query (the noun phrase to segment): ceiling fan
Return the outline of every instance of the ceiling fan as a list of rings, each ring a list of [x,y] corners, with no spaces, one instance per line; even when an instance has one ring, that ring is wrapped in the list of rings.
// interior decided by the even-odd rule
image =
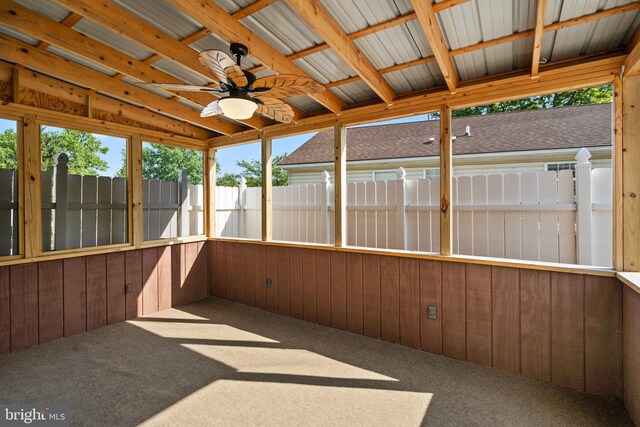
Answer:
[[[210,103],[201,112],[201,117],[206,117],[222,114],[227,117],[240,120],[249,119],[255,113],[283,123],[290,123],[294,117],[294,113],[290,105],[286,104],[281,100],[294,96],[319,92],[325,89],[323,85],[307,77],[284,74],[259,78],[250,72],[241,68],[241,60],[248,55],[248,47],[238,43],[232,43],[229,50],[236,59],[235,61],[225,53],[219,50],[205,50],[200,53],[200,62],[214,74],[219,83],[219,88],[203,86],[161,83],[138,83],[143,87],[152,87],[172,91],[183,91],[206,92],[214,94],[229,94]]]

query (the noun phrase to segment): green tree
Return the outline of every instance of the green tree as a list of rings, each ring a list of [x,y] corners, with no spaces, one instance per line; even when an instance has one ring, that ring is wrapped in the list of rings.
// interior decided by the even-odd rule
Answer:
[[[7,129],[4,133],[0,134],[0,168],[5,169],[17,169],[17,137],[16,132],[12,129]]]
[[[245,177],[247,187],[258,187],[262,186],[262,164],[260,160],[253,159],[249,161],[243,160],[235,162],[237,166],[243,169],[239,174],[233,174],[228,172],[220,175],[221,172],[219,164],[216,165],[217,176],[216,181],[216,185],[221,186],[238,186],[241,177]],[[278,163],[287,156],[287,152],[273,157],[272,162],[273,167],[272,174],[272,186],[284,186],[288,185],[288,174],[286,170],[277,168]]]
[[[142,168],[143,179],[151,180],[174,181],[178,181],[182,170],[187,170],[188,179],[191,184],[202,184],[203,180],[203,159],[200,151],[160,144],[144,144],[142,152],[142,159],[143,163]],[[123,163],[117,174],[120,177],[126,177],[126,151],[122,150],[122,157]]]
[[[100,157],[109,151],[108,147],[103,146],[102,142],[91,133],[81,131],[66,129],[59,131],[45,131],[41,133],[41,170],[52,170],[57,160],[58,155],[63,152],[69,155],[69,173],[83,175],[92,175],[96,176],[108,169],[108,163]]]

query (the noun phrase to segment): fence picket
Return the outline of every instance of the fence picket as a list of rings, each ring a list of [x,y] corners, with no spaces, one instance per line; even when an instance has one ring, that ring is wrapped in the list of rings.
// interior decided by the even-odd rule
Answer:
[[[352,209],[348,209],[346,213],[347,217],[346,236],[346,244],[352,246],[359,245],[358,241],[359,237],[358,233],[357,210],[356,196],[357,192],[356,183],[352,182],[348,182],[346,188],[346,200],[347,206],[351,206],[356,208],[356,210]]]
[[[109,177],[99,177],[98,180],[97,198],[99,206],[97,217],[97,245],[106,245],[111,244],[111,231],[112,223],[111,219],[112,191],[112,179]]]
[[[432,240],[431,244],[432,252],[440,252],[440,178],[430,179],[430,204],[436,208],[429,211],[430,217],[430,223]]]
[[[376,242],[376,248],[388,248],[387,224],[388,224],[387,212],[384,210],[376,210],[377,231]],[[387,189],[387,181],[373,181],[374,186],[376,193],[376,199],[375,206],[388,206]]]
[[[501,258],[505,258],[505,213],[500,211],[492,211],[488,213],[488,256]],[[505,203],[504,198],[504,189],[503,176],[498,174],[493,174],[488,176],[488,183],[487,202],[491,205],[501,205]]]
[[[111,212],[112,220],[112,244],[124,243],[128,241],[128,226],[127,203],[127,178],[112,178],[112,200],[114,204],[118,204],[123,207],[114,207]]]
[[[96,246],[97,242],[97,178],[96,176],[88,176],[82,176],[82,204],[83,206],[81,210],[81,234],[82,232],[81,243],[81,247],[89,247]],[[96,204],[96,207],[91,206]]]
[[[513,212],[509,211],[504,213],[504,218],[505,226],[504,230],[505,242],[505,258],[522,259],[521,221],[520,212]],[[516,173],[509,173],[504,175],[504,204],[509,204],[514,205],[521,204],[520,187],[520,175]]]
[[[14,218],[13,212],[18,210],[14,204],[15,170],[11,169],[0,169],[0,187],[4,189],[9,189],[9,191],[0,191],[0,255],[12,255],[18,253],[14,248],[13,229],[18,225]]]
[[[613,222],[613,218],[611,214],[612,198],[612,169],[608,168],[600,168],[592,170],[592,202],[595,207],[592,216],[592,264],[599,266],[612,266],[612,238],[611,233]]]
[[[431,243],[433,239],[431,231],[431,211],[416,211],[417,221],[417,225],[416,238],[418,242],[418,251],[428,252],[432,252],[432,247]],[[416,181],[416,206],[427,206],[431,205],[430,194],[430,179],[421,179]],[[407,234],[411,235],[411,231],[409,229]]]
[[[52,201],[53,171],[41,171],[41,192],[42,214],[41,223],[42,221],[42,251],[49,251],[53,249],[52,234],[52,224],[53,220],[52,215],[53,212],[51,207]]]
[[[67,226],[66,245],[64,249],[81,248],[81,209],[76,206],[81,205],[82,199],[82,177],[79,175],[68,175],[67,180],[67,215],[66,220]],[[56,208],[58,208],[58,200],[56,200]],[[56,249],[63,249],[58,247],[56,245]],[[73,208],[71,204],[75,205]]]
[[[474,256],[488,256],[488,211],[484,210],[474,210],[472,213],[473,231],[472,229],[473,253]],[[472,177],[472,204],[477,205],[487,205],[487,177],[484,175],[477,175]]]
[[[406,248],[411,251],[415,251],[419,250],[419,242],[418,238],[419,234],[418,219],[418,211],[416,210],[405,211],[407,233],[406,231],[407,239]],[[414,206],[418,205],[417,180],[406,180],[405,194],[406,196],[406,202],[408,206]]]
[[[577,261],[576,254],[576,248],[575,225],[576,217],[575,212],[571,211],[561,211],[558,213],[559,243],[559,257],[561,263],[574,263]],[[563,170],[558,173],[558,199],[559,203],[574,203],[574,197],[575,189],[573,177],[573,172],[570,170]]]
[[[540,260],[539,231],[539,216],[538,212],[532,211],[523,211],[521,214],[521,238],[523,242],[522,249],[522,255],[523,259],[534,260]],[[538,204],[538,191],[539,187],[538,178],[538,174],[534,172],[522,173],[521,180],[522,189],[521,192],[521,204]]]
[[[540,242],[541,246],[540,255],[540,260],[550,262],[559,262],[558,212],[550,211],[542,211],[539,213],[540,223]],[[556,172],[550,171],[539,173],[539,199],[540,205],[557,205],[558,195],[558,176]]]
[[[377,247],[376,237],[377,233],[377,216],[375,211],[371,210],[367,210],[365,214],[367,227],[366,228],[366,237],[367,247]],[[364,183],[363,200],[363,206],[374,206],[376,203],[376,190],[375,181],[369,181]]]

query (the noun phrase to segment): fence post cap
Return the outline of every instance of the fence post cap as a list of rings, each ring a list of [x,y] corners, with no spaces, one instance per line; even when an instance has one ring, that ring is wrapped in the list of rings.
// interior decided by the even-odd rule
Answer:
[[[56,166],[61,165],[61,166],[65,166],[67,165],[69,161],[69,157],[67,153],[62,152],[62,153],[59,154],[56,159]]]
[[[240,185],[246,185],[246,181],[247,182],[245,177],[243,175],[240,179]]]
[[[588,161],[591,157],[591,153],[585,148],[584,147],[579,149],[575,157],[576,161],[580,164],[584,164],[588,162]]]
[[[328,182],[330,178],[330,176],[329,174],[326,170],[322,172],[321,177],[322,181],[324,182]]]
[[[398,179],[405,179],[406,175],[406,172],[403,167],[399,167],[396,172],[396,175]]]

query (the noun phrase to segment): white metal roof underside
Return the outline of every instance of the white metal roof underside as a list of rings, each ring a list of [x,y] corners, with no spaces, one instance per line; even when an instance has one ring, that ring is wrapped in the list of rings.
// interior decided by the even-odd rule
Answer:
[[[453,50],[515,33],[533,29],[535,25],[536,0],[470,0],[437,13],[448,50]],[[618,49],[627,43],[640,23],[640,13],[633,11],[544,34],[541,55],[543,61],[553,62]],[[296,53],[325,42],[282,0],[280,0],[241,20],[244,25],[284,55]],[[377,70],[429,57],[433,53],[417,20],[411,21],[356,39],[355,43]],[[453,56],[452,60],[460,80],[464,81],[531,66],[533,38],[529,37],[488,48]],[[323,6],[347,34],[381,23],[413,11],[410,0],[320,0]],[[175,38],[180,40],[202,29],[203,25],[182,12],[165,0],[113,0],[118,5]],[[399,96],[446,84],[436,61],[381,74]],[[322,84],[326,84],[357,76],[356,72],[331,48],[294,60],[294,63]],[[545,25],[634,2],[630,0],[547,0]],[[155,54],[150,49],[84,18],[73,26],[75,30],[140,60],[144,60]],[[375,92],[362,80],[331,86],[331,91],[349,105],[380,100]],[[206,84],[212,81],[174,61],[164,58],[151,64],[155,67],[190,84]],[[70,12],[50,0],[13,0],[18,3],[60,23]],[[46,50],[110,76],[116,75],[115,71],[82,58],[64,49],[52,46]],[[188,45],[194,50],[215,49],[227,50],[230,40],[223,40],[213,33]],[[318,102],[307,96],[300,96],[287,101],[306,112],[313,113],[326,110]],[[35,46],[39,40],[0,24],[0,33]],[[213,0],[230,14],[252,3],[246,0]],[[259,66],[259,62],[250,55],[242,65],[248,68]],[[272,74],[272,70],[261,70],[257,76]],[[182,101],[194,109],[198,106]],[[157,91],[164,96],[170,96],[167,92]]]

